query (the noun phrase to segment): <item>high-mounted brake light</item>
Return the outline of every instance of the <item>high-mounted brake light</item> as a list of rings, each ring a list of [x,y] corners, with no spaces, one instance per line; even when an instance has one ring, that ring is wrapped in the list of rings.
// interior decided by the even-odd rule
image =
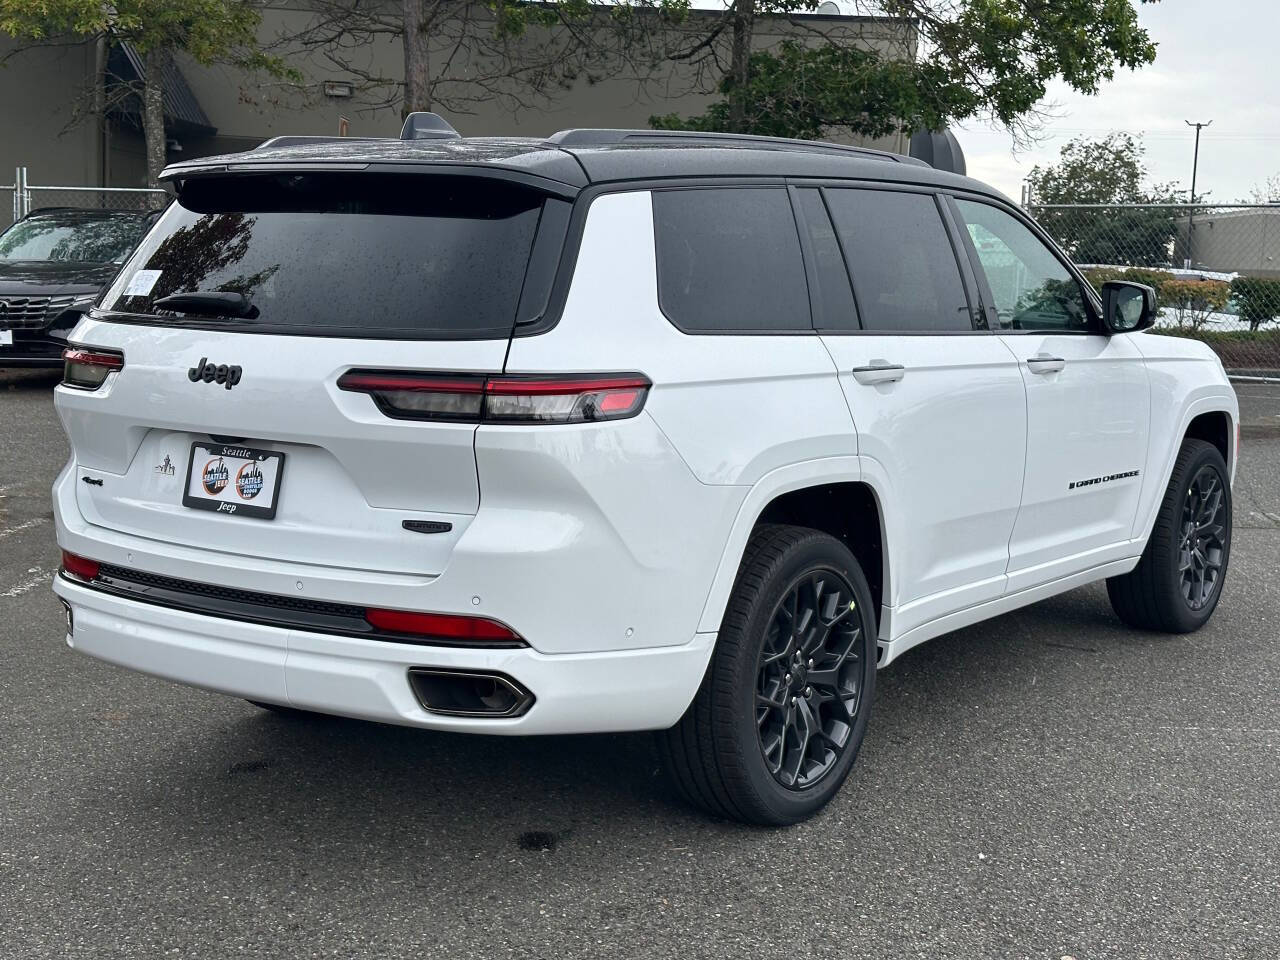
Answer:
[[[499,423],[581,423],[628,418],[640,413],[652,383],[640,374],[576,375],[549,377],[510,376],[482,377],[394,371],[352,370],[342,375],[337,382],[339,389],[370,394],[381,411],[391,418]]]
[[[372,626],[383,631],[453,641],[461,641],[483,645],[524,646],[523,638],[501,623],[486,618],[430,613],[424,613],[375,608],[367,608],[364,616]]]
[[[101,387],[110,373],[122,369],[124,362],[123,353],[93,348],[69,347],[63,350],[64,370],[63,385],[88,390],[95,390]]]
[[[96,579],[100,571],[100,562],[62,550],[62,565],[63,571],[79,579],[89,581]]]

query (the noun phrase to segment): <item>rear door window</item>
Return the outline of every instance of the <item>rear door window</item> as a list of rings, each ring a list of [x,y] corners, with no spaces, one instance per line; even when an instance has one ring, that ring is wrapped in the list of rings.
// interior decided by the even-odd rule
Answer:
[[[806,280],[795,220],[785,187],[713,187],[654,191],[652,195],[660,308],[679,329],[696,333],[752,333],[806,331],[812,329]]]
[[[496,339],[511,334],[544,203],[563,203],[522,186],[486,178],[415,175],[345,174],[276,174],[191,180],[102,299],[103,309],[174,325],[224,323],[228,328],[331,336]],[[168,309],[157,301],[174,293],[241,293],[251,300],[250,315],[227,318]]]
[[[935,198],[930,194],[884,190],[835,188],[824,191],[851,275],[863,329],[887,332],[958,332],[974,330],[969,304],[956,257]]]

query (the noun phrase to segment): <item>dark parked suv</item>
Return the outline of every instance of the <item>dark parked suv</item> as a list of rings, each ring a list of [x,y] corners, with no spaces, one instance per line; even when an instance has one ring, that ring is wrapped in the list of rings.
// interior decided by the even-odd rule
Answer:
[[[0,366],[61,366],[67,335],[119,269],[154,219],[156,213],[61,208],[36,209],[0,234]]]

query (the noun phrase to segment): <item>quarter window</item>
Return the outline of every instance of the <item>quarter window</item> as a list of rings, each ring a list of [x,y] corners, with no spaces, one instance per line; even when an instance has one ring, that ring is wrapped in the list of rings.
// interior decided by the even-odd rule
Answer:
[[[1089,316],[1082,289],[1065,266],[1033,232],[1009,213],[988,204],[957,198],[957,204],[987,280],[1002,329],[1042,331],[1086,331],[1090,329]]]
[[[968,331],[973,329],[970,308],[954,251],[933,195],[894,191],[837,188],[825,193],[849,268],[864,330],[885,331]]]
[[[795,221],[785,187],[662,189],[652,194],[656,246],[659,301],[665,316],[681,329],[692,332],[763,332],[811,330],[807,287]]]

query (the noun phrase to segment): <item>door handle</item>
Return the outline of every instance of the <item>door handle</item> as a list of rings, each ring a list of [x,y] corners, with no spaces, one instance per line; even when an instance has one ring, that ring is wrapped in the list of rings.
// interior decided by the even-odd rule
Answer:
[[[1045,354],[1039,354],[1027,359],[1027,364],[1032,374],[1044,374],[1062,371],[1067,363],[1064,358],[1052,356]]]
[[[853,377],[861,384],[870,385],[900,381],[905,375],[905,366],[893,364],[881,359],[873,359],[869,365],[856,367],[851,370]]]

